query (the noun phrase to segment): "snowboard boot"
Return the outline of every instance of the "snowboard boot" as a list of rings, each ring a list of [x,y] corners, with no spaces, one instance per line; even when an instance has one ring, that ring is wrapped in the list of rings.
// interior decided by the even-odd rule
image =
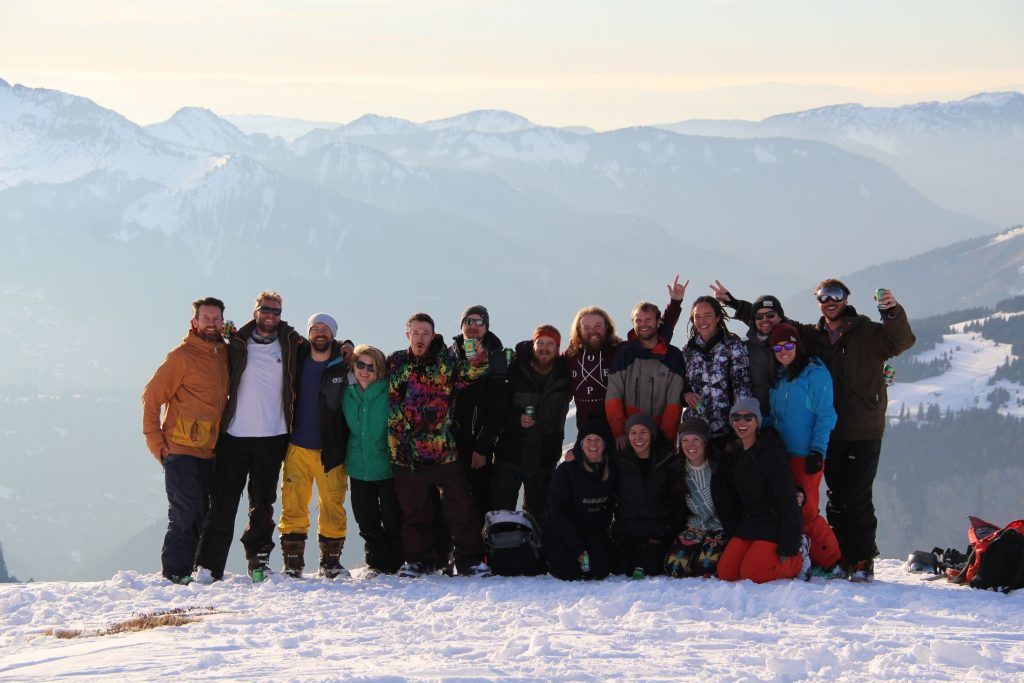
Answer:
[[[319,573],[321,577],[332,579],[340,577],[349,577],[350,573],[340,564],[340,558],[344,543],[345,538],[330,538],[319,536],[320,558],[320,566]]]
[[[281,536],[280,542],[284,565],[283,568],[283,573],[292,578],[301,578],[304,567],[304,557],[306,537],[298,534],[286,534]]]
[[[256,554],[248,559],[248,574],[254,584],[264,581],[270,574],[270,559],[269,552],[261,552]]]

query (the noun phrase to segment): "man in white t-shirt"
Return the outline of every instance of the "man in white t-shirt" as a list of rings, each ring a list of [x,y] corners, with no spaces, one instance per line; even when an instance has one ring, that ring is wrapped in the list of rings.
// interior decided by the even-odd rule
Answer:
[[[252,319],[229,339],[230,395],[221,422],[210,510],[206,518],[196,560],[196,579],[200,581],[220,580],[223,576],[241,492],[247,487],[249,499],[249,523],[240,539],[245,548],[249,574],[254,582],[262,581],[269,571],[269,556],[273,549],[274,513],[279,478],[291,431],[296,388],[296,364],[300,348],[307,341],[281,318],[283,298],[274,291],[263,291],[257,297]]]

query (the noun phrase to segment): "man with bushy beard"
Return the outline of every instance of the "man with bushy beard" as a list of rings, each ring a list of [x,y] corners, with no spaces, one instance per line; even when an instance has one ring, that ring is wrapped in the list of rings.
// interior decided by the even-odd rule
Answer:
[[[190,580],[201,530],[209,505],[209,493],[214,473],[214,460],[221,416],[228,396],[228,354],[222,335],[224,303],[219,299],[208,297],[192,303],[193,315],[190,330],[181,344],[170,352],[147,384],[142,394],[143,430],[148,447],[156,461],[163,466],[168,505],[168,525],[161,553],[162,574],[173,583],[188,584]]]
[[[564,437],[564,426],[572,394],[565,359],[559,356],[560,334],[552,325],[540,325],[534,332],[531,340],[520,342],[516,347],[515,357],[509,369],[508,393],[510,398],[503,421],[504,425],[496,450],[494,470],[491,481],[491,506],[495,509],[515,510],[520,488],[524,488],[524,509],[542,523],[546,513],[551,476],[559,458]]]
[[[590,414],[595,413],[604,418],[609,372],[616,352],[624,342],[616,334],[614,322],[606,311],[596,306],[589,306],[578,311],[573,321],[569,344],[563,354],[571,376],[572,392],[575,404],[577,427],[582,426]],[[689,281],[680,285],[678,274],[673,284],[667,285],[670,300],[660,318],[658,331],[667,341],[671,340],[675,325],[681,313],[681,303]]]
[[[295,396],[296,365],[301,347],[308,342],[281,318],[283,298],[274,291],[263,291],[257,297],[252,319],[229,339],[230,389],[229,398],[222,417],[210,511],[206,519],[196,558],[196,578],[203,583],[223,578],[240,497],[248,482],[248,524],[241,538],[246,553],[249,576],[256,582],[262,581],[269,571],[269,555],[273,548],[274,510],[281,467],[291,431]]]
[[[349,367],[347,349],[351,344],[335,341],[338,325],[333,317],[325,313],[317,313],[310,317],[307,324],[309,345],[303,345],[298,364],[295,418],[283,467],[281,495],[283,512],[279,524],[285,574],[299,578],[304,567],[304,554],[309,526],[309,506],[315,482],[319,501],[317,528],[320,553],[319,574],[330,579],[349,574],[339,561],[346,535],[346,517],[344,502],[347,490],[347,474],[344,466],[349,428],[341,410]]]

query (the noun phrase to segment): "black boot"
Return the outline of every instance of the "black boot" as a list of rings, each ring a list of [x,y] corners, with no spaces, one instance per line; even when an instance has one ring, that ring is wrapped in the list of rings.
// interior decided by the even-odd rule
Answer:
[[[259,583],[266,579],[270,572],[269,563],[270,559],[269,552],[260,552],[248,558],[248,574],[254,583]]]
[[[306,537],[298,534],[286,534],[281,536],[281,547],[284,563],[283,572],[287,575],[294,578],[301,578],[304,567],[304,557]]]
[[[333,579],[341,576],[346,577],[350,576],[349,572],[340,564],[340,558],[345,538],[330,538],[319,536],[320,558],[320,576],[327,578]]]

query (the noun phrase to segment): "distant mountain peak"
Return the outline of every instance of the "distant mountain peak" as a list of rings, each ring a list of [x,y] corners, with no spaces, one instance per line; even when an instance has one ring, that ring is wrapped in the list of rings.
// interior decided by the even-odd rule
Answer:
[[[482,109],[468,112],[451,117],[429,121],[421,125],[427,130],[456,129],[470,132],[489,133],[510,133],[537,127],[533,122],[522,116],[506,110]]]
[[[253,143],[241,130],[209,109],[197,107],[182,107],[166,121],[146,127],[147,132],[160,139],[177,144],[210,152],[222,152],[235,151],[252,147]]]

